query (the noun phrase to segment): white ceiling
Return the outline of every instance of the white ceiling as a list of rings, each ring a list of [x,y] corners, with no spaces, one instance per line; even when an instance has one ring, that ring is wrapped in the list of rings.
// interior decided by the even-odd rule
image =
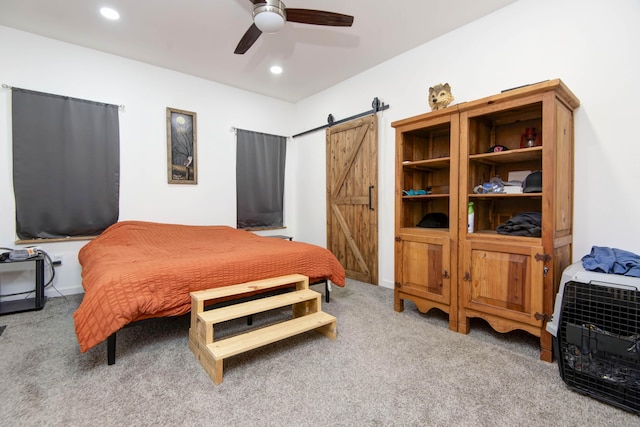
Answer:
[[[253,3],[249,0],[0,0],[0,24],[33,33],[136,60],[287,101],[296,102],[490,13],[517,0],[285,0],[286,7],[324,10],[355,16],[353,27],[345,28],[286,23],[285,28],[277,34],[263,34],[246,54],[237,56],[233,53],[238,42],[252,23]],[[120,11],[120,21],[107,21],[98,12],[104,5]],[[268,69],[276,63],[284,68],[282,75],[272,75]]]

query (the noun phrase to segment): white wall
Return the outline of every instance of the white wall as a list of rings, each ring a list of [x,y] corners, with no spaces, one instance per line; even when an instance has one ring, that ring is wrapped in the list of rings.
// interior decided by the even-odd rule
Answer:
[[[640,199],[633,194],[640,182],[640,142],[637,137],[640,64],[637,45],[640,40],[640,2],[633,0],[520,0],[507,7],[356,76],[297,104],[296,111],[300,131],[320,126],[331,112],[337,120],[368,109],[373,98],[378,97],[391,107],[379,115],[379,236],[380,286],[393,287],[394,132],[390,125],[393,121],[430,111],[427,101],[428,86],[449,82],[457,102],[464,102],[498,93],[503,89],[560,77],[582,102],[575,115],[574,262],[588,253],[593,245],[616,247],[640,254],[640,226],[636,223],[640,207]],[[310,164],[319,179],[300,175],[298,193],[290,199],[306,201],[295,205],[301,226],[298,232],[308,240],[323,243],[326,230],[323,171],[321,165]],[[300,144],[300,159],[314,159],[324,155],[325,132],[318,132],[304,137]]]
[[[22,88],[126,106],[120,114],[121,184],[120,203],[120,220],[132,219],[193,224],[221,224],[235,226],[236,216],[235,187],[235,136],[230,128],[234,127],[281,135],[290,135],[289,120],[281,120],[292,115],[294,108],[292,104],[156,67],[0,26],[0,83]],[[197,112],[198,185],[171,185],[167,184],[166,106]],[[10,89],[0,89],[0,246],[15,247],[15,223],[12,178]],[[63,293],[81,292],[80,267],[77,261],[77,252],[87,241],[43,244],[42,248],[50,254],[63,254],[63,264],[56,268],[55,287]],[[33,271],[23,268],[23,274],[14,273],[0,274],[0,294],[33,288]],[[292,205],[287,198],[285,212],[288,233],[295,233],[295,219],[290,212]],[[288,166],[295,167],[295,157],[288,156]],[[287,172],[286,183],[296,182]],[[54,289],[48,289],[47,295],[57,295]]]
[[[471,101],[516,86],[561,77],[582,102],[575,116],[576,133],[574,206],[574,260],[579,260],[594,245],[617,247],[640,254],[640,228],[633,223],[640,208],[640,199],[632,194],[640,180],[640,144],[636,140],[636,100],[640,98],[640,58],[636,51],[640,35],[640,1],[628,0],[519,0],[514,4],[293,105],[144,64],[0,27],[0,83],[41,91],[124,105],[127,111],[121,114],[121,218],[200,224],[235,224],[234,139],[229,130],[232,126],[282,135],[296,134],[323,125],[331,112],[337,120],[370,109],[372,98],[377,97],[392,107],[379,115],[379,233],[380,285],[393,287],[394,132],[390,125],[393,121],[430,111],[426,100],[429,85],[450,82],[457,102]],[[324,245],[326,241],[325,166],[325,131],[320,131],[290,141],[287,155],[286,224],[297,240]],[[199,185],[195,186],[171,186],[166,183],[165,106],[198,112]],[[0,90],[0,245],[5,246],[15,240],[10,145],[10,90]],[[56,286],[66,292],[81,291],[77,252],[82,243],[46,244],[45,251],[64,254],[64,264],[57,269]]]

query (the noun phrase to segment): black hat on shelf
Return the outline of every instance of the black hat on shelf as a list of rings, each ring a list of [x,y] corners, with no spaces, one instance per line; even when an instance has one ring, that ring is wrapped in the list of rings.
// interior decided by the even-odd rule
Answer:
[[[526,177],[522,183],[523,193],[535,193],[542,192],[542,171],[536,171],[531,173]]]
[[[509,148],[503,145],[501,145],[497,144],[499,145],[494,145],[489,148],[486,152],[486,153],[490,153],[506,151],[510,149]]]
[[[425,215],[422,219],[417,225],[417,227],[430,228],[449,228],[449,221],[447,215],[443,213],[439,212],[432,212],[434,213],[429,213]]]

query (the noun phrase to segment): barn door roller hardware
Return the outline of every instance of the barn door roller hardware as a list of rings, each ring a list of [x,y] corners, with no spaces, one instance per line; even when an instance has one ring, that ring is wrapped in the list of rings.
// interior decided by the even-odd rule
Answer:
[[[333,115],[330,113],[327,119],[327,124],[292,136],[294,138],[301,136],[320,130],[348,121],[385,110],[389,108],[389,105],[384,104],[384,102],[380,101],[379,98],[375,97],[372,102],[372,109],[368,111],[358,114],[349,117],[341,120],[335,121]]]

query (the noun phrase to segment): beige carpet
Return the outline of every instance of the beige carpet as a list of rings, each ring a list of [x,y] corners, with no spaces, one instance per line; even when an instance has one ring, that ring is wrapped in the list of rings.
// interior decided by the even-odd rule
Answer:
[[[63,426],[144,426],[148,425],[283,426],[625,426],[640,425],[639,417],[568,389],[558,374],[557,365],[538,361],[538,340],[524,333],[497,334],[480,321],[473,321],[469,336],[449,331],[446,316],[437,311],[421,315],[410,302],[403,313],[393,312],[393,291],[349,280],[346,288],[333,287],[331,302],[322,308],[338,318],[338,338],[334,342],[314,331],[226,360],[223,384],[215,386],[188,349],[188,318],[164,319],[128,328],[118,334],[117,363],[107,367],[105,344],[81,355],[74,333],[72,315],[82,296],[49,299],[43,311],[2,316],[0,322],[8,326],[0,338],[0,426],[58,425]],[[254,327],[288,316],[288,311],[277,311],[255,316]],[[247,327],[244,321],[233,321],[216,330],[216,334],[230,334]]]

